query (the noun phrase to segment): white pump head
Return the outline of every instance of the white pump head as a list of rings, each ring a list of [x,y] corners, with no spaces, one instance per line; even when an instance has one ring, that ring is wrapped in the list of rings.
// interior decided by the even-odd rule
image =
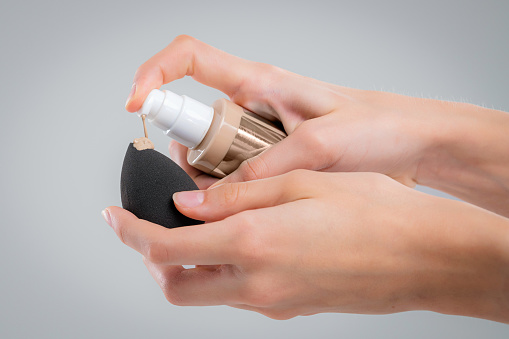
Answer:
[[[164,131],[167,135],[188,148],[192,149],[199,145],[205,136],[212,122],[214,111],[212,107],[203,104],[185,95],[181,96],[170,91],[154,89],[149,94],[142,107],[137,113],[139,115],[146,115],[147,119],[153,124]]]

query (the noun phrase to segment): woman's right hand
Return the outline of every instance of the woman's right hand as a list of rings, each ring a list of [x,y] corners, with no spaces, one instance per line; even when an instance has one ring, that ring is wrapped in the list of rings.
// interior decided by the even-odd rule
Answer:
[[[165,48],[142,65],[136,73],[132,92],[126,104],[126,109],[131,112],[137,111],[151,90],[187,75],[206,85],[221,90],[234,102],[266,118],[283,122],[288,137],[259,155],[242,163],[236,171],[220,181],[221,183],[246,181],[274,176],[298,169],[338,172],[362,171],[383,173],[410,187],[417,183],[439,188],[493,210],[509,213],[499,195],[507,199],[506,191],[495,186],[501,177],[489,177],[493,168],[507,168],[487,162],[485,171],[474,170],[470,176],[463,171],[470,165],[483,165],[478,158],[469,159],[469,154],[476,151],[476,137],[489,144],[494,138],[491,155],[481,144],[479,151],[491,159],[497,158],[509,162],[506,150],[509,140],[501,142],[500,136],[505,136],[505,126],[509,125],[506,113],[489,110],[483,110],[476,106],[415,98],[389,93],[353,89],[330,84],[292,73],[270,65],[245,60],[226,53],[188,36],[179,36]],[[171,144],[172,156],[195,180],[202,190],[218,181],[189,166],[185,159],[186,147]],[[476,181],[489,188],[485,192],[475,186]],[[466,150],[458,149],[458,140],[465,144]],[[491,186],[486,186],[487,178],[478,179],[485,173]],[[440,179],[446,180],[446,184],[441,186]],[[465,191],[465,177],[469,182]],[[493,200],[485,201],[487,195]],[[487,122],[482,127],[480,121]]]

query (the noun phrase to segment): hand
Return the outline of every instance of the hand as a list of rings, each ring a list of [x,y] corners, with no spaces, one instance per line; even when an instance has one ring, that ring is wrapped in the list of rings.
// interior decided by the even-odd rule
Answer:
[[[151,90],[187,75],[204,84],[222,90],[234,102],[267,118],[281,120],[289,137],[257,156],[244,162],[239,169],[221,181],[223,183],[245,181],[279,175],[295,169],[305,169],[334,172],[376,172],[385,174],[412,188],[416,183],[439,189],[509,217],[509,133],[509,115],[503,112],[485,109],[471,105],[415,98],[389,93],[352,89],[326,83],[292,73],[270,65],[245,60],[228,54],[187,36],[179,36],[172,43],[141,66],[136,73],[132,92],[126,105],[127,111],[137,111]],[[184,155],[187,149],[180,145],[172,145],[172,152],[177,161],[195,180],[200,189],[206,188],[218,181],[189,166]]]
[[[508,220],[468,204],[427,195],[407,188],[382,175],[370,173],[325,173],[306,171],[294,171],[287,174],[266,179],[218,186],[209,190],[177,193],[174,197],[178,209],[189,217],[207,221],[205,225],[168,229],[137,218],[132,214],[117,207],[109,207],[107,219],[123,242],[143,254],[144,262],[170,302],[179,305],[224,305],[255,311],[276,319],[283,319],[323,312],[341,312],[378,314],[423,309],[445,313],[467,315],[509,322],[509,251],[506,244],[509,230]],[[179,265],[198,264],[196,268],[187,270]]]
[[[151,90],[187,75],[204,84],[219,89],[229,96],[234,102],[271,120],[281,120],[289,137],[257,157],[246,162],[228,178],[228,182],[245,181],[279,175],[298,168],[325,171],[374,171],[386,174],[410,186],[414,185],[420,157],[430,145],[419,114],[408,110],[405,106],[416,99],[393,94],[355,90],[322,82],[286,71],[270,65],[248,61],[228,54],[187,36],[179,36],[168,46],[145,63],[137,70],[131,95],[126,105],[127,110],[132,112],[138,110]],[[204,187],[201,175],[197,182],[200,188]],[[210,185],[211,179],[205,179]]]

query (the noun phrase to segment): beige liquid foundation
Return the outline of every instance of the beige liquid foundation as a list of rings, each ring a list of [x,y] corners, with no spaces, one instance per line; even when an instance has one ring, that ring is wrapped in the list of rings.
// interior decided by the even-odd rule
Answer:
[[[187,158],[190,165],[208,174],[221,178],[233,172],[245,160],[255,156],[287,136],[284,131],[271,122],[225,99],[218,99],[210,107],[184,95],[181,96],[170,91],[153,89],[150,93],[138,113],[141,116],[145,115],[149,122],[161,129],[170,137],[189,148]]]

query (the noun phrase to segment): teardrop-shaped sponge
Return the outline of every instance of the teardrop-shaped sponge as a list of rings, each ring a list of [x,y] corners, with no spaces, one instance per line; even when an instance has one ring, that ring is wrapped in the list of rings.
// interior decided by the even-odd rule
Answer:
[[[195,220],[183,215],[176,209],[172,197],[173,193],[182,191],[197,190],[198,188],[192,179],[175,163],[169,158],[153,149],[137,150],[131,142],[128,148],[124,160],[121,175],[121,199],[123,208],[135,214],[138,218],[147,220],[168,228],[200,224],[204,222]]]

